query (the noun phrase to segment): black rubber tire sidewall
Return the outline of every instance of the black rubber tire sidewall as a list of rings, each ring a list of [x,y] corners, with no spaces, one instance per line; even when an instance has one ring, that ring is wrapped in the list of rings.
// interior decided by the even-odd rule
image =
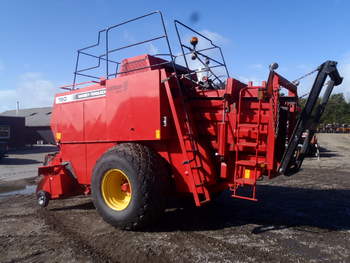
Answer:
[[[91,187],[93,201],[98,213],[102,216],[105,221],[114,226],[130,230],[134,230],[142,228],[157,219],[164,210],[164,203],[163,188],[161,184],[161,178],[159,174],[160,169],[155,169],[155,167],[161,166],[161,161],[156,154],[147,147],[141,145],[128,143],[115,147],[105,153],[97,162],[93,172]],[[127,176],[131,185],[132,196],[129,205],[124,209],[120,211],[114,210],[107,205],[102,195],[101,185],[104,174],[111,169],[119,169]]]
[[[116,221],[125,222],[120,225],[127,224],[129,218],[133,218],[138,215],[135,214],[142,204],[142,197],[139,189],[140,187],[140,182],[138,182],[136,172],[132,165],[124,158],[117,154],[106,156],[103,161],[96,167],[92,183],[92,193],[95,205],[98,211],[107,222],[113,225],[120,226]],[[102,195],[101,190],[101,185],[104,174],[111,169],[118,169],[122,171],[128,178],[131,185],[132,193],[132,198],[128,206],[124,210],[118,211],[111,209],[105,202]]]

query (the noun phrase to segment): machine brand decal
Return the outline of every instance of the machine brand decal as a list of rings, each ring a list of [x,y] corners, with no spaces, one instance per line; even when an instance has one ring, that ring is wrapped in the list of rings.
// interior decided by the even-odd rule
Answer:
[[[106,89],[104,88],[102,89],[94,90],[90,91],[72,94],[56,97],[56,104],[66,103],[69,102],[82,100],[100,97],[102,97],[106,95]]]
[[[128,82],[126,81],[124,82],[123,83],[119,85],[115,85],[108,87],[108,91],[119,92],[121,92],[127,90],[128,84]]]

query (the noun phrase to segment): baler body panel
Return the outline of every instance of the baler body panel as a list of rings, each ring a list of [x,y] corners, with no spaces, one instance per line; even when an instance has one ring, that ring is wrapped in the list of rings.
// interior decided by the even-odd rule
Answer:
[[[161,126],[161,113],[170,120],[166,107],[161,107],[161,103],[167,104],[166,98],[160,94],[160,70],[135,73],[139,77],[125,75],[118,78],[106,81],[101,85],[95,85],[74,91],[57,94],[53,110],[52,119],[52,130],[61,146],[63,161],[71,161],[79,183],[89,185],[93,169],[96,162],[107,150],[118,142],[137,141],[150,141],[164,139],[172,134],[168,127]],[[96,98],[92,96],[80,99],[76,99],[78,95],[83,96],[90,92],[101,92]],[[62,98],[69,101],[61,102]],[[66,99],[73,97],[73,99]]]
[[[308,146],[308,139],[300,152],[296,148],[304,131],[308,132],[308,137],[312,136],[318,122],[334,86],[342,82],[334,61],[327,61],[317,68],[318,74],[310,93],[311,94],[303,111],[298,106],[297,86],[276,73],[276,64],[271,65],[268,80],[259,85],[245,84],[229,76],[221,49],[205,36],[176,20],[175,25],[183,55],[173,56],[161,12],[155,12],[108,28],[99,32],[97,43],[79,50],[72,90],[55,95],[51,124],[53,133],[61,151],[52,157],[38,172],[45,177],[38,186],[38,191],[44,191],[50,194],[52,199],[78,194],[89,194],[92,176],[97,161],[112,147],[127,142],[146,145],[165,159],[171,171],[170,177],[174,182],[176,193],[192,193],[196,205],[200,206],[212,199],[212,195],[225,189],[230,189],[233,197],[256,201],[256,183],[266,177],[270,179],[299,169]],[[109,49],[108,35],[110,30],[154,14],[160,14],[164,32],[161,36],[114,49]],[[111,53],[164,38],[170,54],[145,55],[124,59],[121,63],[111,60]],[[193,37],[190,42],[191,47],[183,43],[180,36],[179,25],[209,42],[210,47],[199,50],[195,48],[199,38]],[[99,45],[102,32],[106,38],[106,53],[99,56],[89,54],[85,51]],[[83,54],[99,59],[97,66],[79,69],[79,57]],[[85,72],[97,68],[105,61],[106,73],[104,78],[89,75]],[[76,83],[76,76],[91,77],[95,79],[90,86],[78,89],[77,86],[87,83]],[[317,99],[328,76],[331,80],[327,85],[327,89],[320,105],[315,109]],[[218,50],[221,57],[221,62],[208,56],[202,52]],[[194,70],[189,67],[188,57],[200,61],[201,67]],[[240,195],[239,188],[248,186],[252,188],[252,195]],[[226,74],[223,78],[213,73],[213,69],[220,67]],[[185,66],[181,66],[175,63],[175,59],[182,56]],[[110,64],[114,65],[115,73],[111,74]],[[168,61],[156,56],[168,56]]]
[[[56,102],[53,109],[52,126],[54,134],[61,133],[60,143],[66,143],[120,141],[153,140],[160,139],[161,130],[160,113],[161,104],[160,87],[160,75],[158,70],[143,72],[137,73],[137,78],[130,76],[125,76],[105,81],[105,85],[97,85],[77,90],[73,92],[58,94],[55,99]],[[78,96],[96,91],[104,95],[82,99],[73,99],[73,101],[63,102],[58,101],[66,96]]]
[[[258,90],[264,86],[249,86],[232,78],[228,79],[225,89],[215,90],[192,89],[189,81],[181,80],[181,89],[167,69],[156,68],[125,74],[113,79],[103,80],[96,84],[85,88],[59,94],[55,98],[52,122],[52,129],[61,148],[62,161],[71,163],[78,183],[90,186],[92,173],[97,160],[111,147],[122,142],[142,142],[154,149],[171,165],[178,192],[195,192],[199,195],[205,195],[204,181],[207,189],[218,189],[248,185],[255,185],[256,181],[264,175],[276,176],[275,148],[276,142],[274,122],[277,113],[272,110],[272,99],[263,101],[258,99]],[[186,139],[188,126],[192,131],[193,139]],[[137,57],[125,61],[134,61]],[[197,164],[185,164],[190,161]]]

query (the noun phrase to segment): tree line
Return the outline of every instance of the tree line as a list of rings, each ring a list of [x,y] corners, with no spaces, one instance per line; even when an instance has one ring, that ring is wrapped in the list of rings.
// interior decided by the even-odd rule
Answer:
[[[338,93],[336,94],[332,94],[329,99],[328,103],[321,119],[321,123],[326,124],[331,124],[335,123],[338,124],[350,124],[350,101],[348,102],[347,102],[343,93]],[[302,98],[298,101],[302,107],[306,104],[307,98]],[[318,103],[321,102],[319,98]]]

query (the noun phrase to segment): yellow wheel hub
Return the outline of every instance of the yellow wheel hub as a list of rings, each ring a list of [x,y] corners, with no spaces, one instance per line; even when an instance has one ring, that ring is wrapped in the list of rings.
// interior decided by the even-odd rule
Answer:
[[[129,180],[125,173],[118,169],[109,169],[104,175],[102,180],[101,189],[102,195],[106,203],[111,209],[119,211],[124,210],[129,204],[131,200],[132,194],[131,185]]]

